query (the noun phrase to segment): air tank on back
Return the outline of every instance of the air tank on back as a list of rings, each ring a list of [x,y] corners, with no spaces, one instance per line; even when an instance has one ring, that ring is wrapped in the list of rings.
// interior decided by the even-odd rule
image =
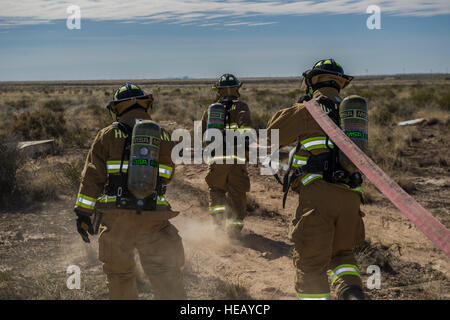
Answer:
[[[345,98],[340,105],[340,111],[341,127],[344,132],[363,152],[367,153],[368,143],[368,106],[367,102],[362,96],[352,95]],[[353,172],[358,171],[355,165],[341,152],[340,155],[340,163],[346,171]]]
[[[159,171],[158,163],[159,159],[159,153],[161,137],[161,129],[158,124],[150,120],[141,120],[135,124],[132,135],[128,173],[128,189],[138,200],[142,200],[155,192],[157,184]]]
[[[209,106],[208,111],[207,129],[214,129],[223,130],[225,126],[226,109],[224,105],[219,103],[214,103]],[[208,130],[206,132],[206,139],[208,142],[211,138],[208,134]]]

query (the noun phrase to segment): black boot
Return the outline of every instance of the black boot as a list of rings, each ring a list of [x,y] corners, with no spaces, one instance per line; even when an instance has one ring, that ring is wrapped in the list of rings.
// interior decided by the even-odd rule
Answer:
[[[341,290],[338,297],[339,300],[365,300],[365,298],[364,294],[362,290],[359,286],[348,286]]]

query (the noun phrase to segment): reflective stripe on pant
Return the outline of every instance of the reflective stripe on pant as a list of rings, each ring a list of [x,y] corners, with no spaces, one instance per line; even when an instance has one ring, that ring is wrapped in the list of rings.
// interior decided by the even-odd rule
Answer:
[[[316,294],[304,294],[299,293],[297,296],[299,300],[330,300],[330,293]]]
[[[209,203],[210,213],[213,214],[213,210],[221,211],[222,207],[225,207],[225,217],[228,219],[233,219],[244,220],[246,216],[246,212],[247,198],[246,194],[250,189],[250,182],[247,170],[245,165],[233,164],[235,165],[225,165],[214,164],[209,166],[207,175],[205,179],[209,187]]]
[[[227,219],[226,220],[226,228],[234,228],[232,229],[242,230],[244,226],[244,222],[242,219],[238,219],[231,218]]]
[[[222,190],[210,188],[209,193],[209,202],[210,206],[209,208],[209,212],[213,220],[216,225],[222,225],[223,223],[224,218],[227,206],[226,203],[226,197],[225,192],[222,191]]]
[[[124,211],[120,213],[104,213],[99,239],[99,258],[103,263],[103,269],[107,276],[110,299],[138,299],[136,284],[136,270],[134,254],[134,248],[138,251],[143,268],[151,283],[155,299],[186,299],[182,276],[181,268],[184,264],[184,251],[181,239],[176,228],[167,220],[153,220],[149,211],[139,215],[132,211]]]
[[[353,248],[361,244],[364,238],[364,228],[360,210],[360,196],[344,187],[331,184],[319,179],[301,190],[301,199],[291,231],[291,240],[295,243],[294,258],[294,264],[297,270],[296,275],[296,289],[298,294],[308,299],[307,295],[323,295],[330,292],[329,282],[331,283],[338,295],[343,288],[352,285],[363,287],[354,256]],[[328,273],[329,269],[334,272],[330,274],[330,282]]]

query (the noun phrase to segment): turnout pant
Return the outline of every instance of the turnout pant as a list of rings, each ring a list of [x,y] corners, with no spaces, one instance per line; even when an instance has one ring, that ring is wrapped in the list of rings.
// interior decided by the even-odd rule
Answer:
[[[208,173],[205,179],[209,187],[209,211],[216,223],[221,224],[225,221],[225,226],[227,230],[232,230],[239,231],[243,228],[246,215],[247,196],[246,194],[250,189],[250,182],[247,170],[246,164],[211,164],[208,169]]]
[[[155,220],[151,212],[143,212],[139,215],[135,211],[123,210],[124,212],[104,213],[99,239],[99,258],[103,263],[103,269],[107,277],[110,299],[116,300],[129,299],[138,299],[136,280],[136,271],[134,249],[137,249],[144,270],[151,283],[155,299],[186,299],[181,269],[184,264],[184,248],[177,229],[167,220]]]
[[[291,239],[295,243],[294,256],[294,264],[296,268],[296,280],[295,287],[299,299],[330,299],[330,283],[337,295],[345,288],[349,286],[358,286],[362,288],[360,273],[354,257],[354,248],[363,242],[365,235],[364,226],[362,218],[363,214],[360,210],[361,195],[343,186],[328,183],[322,180],[318,180],[300,190],[299,203],[290,233]]]

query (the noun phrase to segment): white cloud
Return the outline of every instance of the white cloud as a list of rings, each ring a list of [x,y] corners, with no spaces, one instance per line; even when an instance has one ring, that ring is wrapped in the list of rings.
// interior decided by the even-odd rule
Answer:
[[[249,23],[248,26],[261,26],[275,24],[279,23],[277,22],[258,22],[256,23]]]
[[[247,18],[256,16],[261,21],[263,17],[272,20],[275,16],[324,14],[365,14],[367,6],[375,4],[380,6],[382,14],[410,16],[430,16],[446,14],[450,14],[450,0],[429,0],[425,1],[413,0],[365,0],[361,1],[345,0],[320,1],[316,0],[291,1],[283,0],[267,0],[263,1],[247,0],[214,1],[208,0],[137,0],[133,1],[113,0],[79,0],[75,1],[61,0],[2,0],[2,9],[0,13],[0,23],[25,24],[48,23],[54,20],[67,18],[66,8],[70,5],[75,4],[81,7],[81,15],[82,19],[129,21],[137,20],[141,23],[168,21],[169,22],[187,23],[194,22],[203,27],[208,25],[205,21],[213,23],[220,19],[230,19],[249,20]],[[271,24],[276,23],[271,21],[250,22],[241,25],[253,26]],[[236,25],[229,22],[230,26]]]
[[[231,23],[225,23],[224,26],[234,26],[247,25],[250,23],[248,22],[233,22]]]
[[[200,24],[197,26],[201,27],[205,27],[216,26],[220,24],[218,23],[209,23],[205,24]]]

